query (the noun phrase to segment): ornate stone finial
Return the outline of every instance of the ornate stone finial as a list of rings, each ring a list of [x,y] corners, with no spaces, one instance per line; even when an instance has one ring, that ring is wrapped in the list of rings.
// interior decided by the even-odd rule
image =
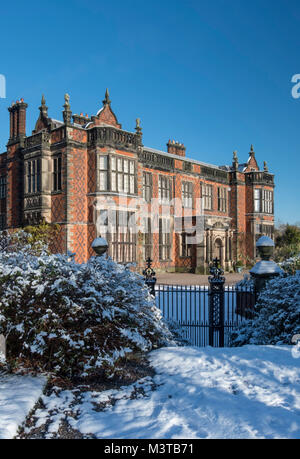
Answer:
[[[261,259],[269,261],[273,254],[275,245],[274,241],[269,237],[267,236],[261,236],[256,243],[256,246],[258,250]]]
[[[64,107],[63,115],[64,123],[67,125],[71,124],[71,117],[72,113],[70,109],[70,98],[69,94],[66,93],[64,96],[65,103],[63,107]]]
[[[94,240],[91,247],[95,252],[97,256],[101,256],[106,253],[108,249],[108,245],[107,241],[103,238],[102,237],[98,237],[94,239]]]
[[[237,152],[236,149],[233,153],[233,169],[236,170],[238,169],[238,159]]]
[[[48,116],[48,106],[47,108],[44,94],[42,94],[41,105],[39,108],[42,115],[47,118]]]
[[[140,118],[137,118],[136,121],[136,127],[135,127],[137,138],[138,146],[142,147],[142,130],[140,122]]]
[[[136,125],[135,129],[137,133],[137,134],[141,134],[142,130],[140,122],[140,118],[137,118],[136,121]]]
[[[253,156],[255,153],[254,152],[254,148],[252,143],[251,145],[249,155]]]
[[[268,172],[268,168],[267,163],[268,162],[264,161],[264,171],[267,172]]]
[[[70,98],[69,94],[66,93],[64,96],[65,102],[64,107],[70,107],[70,102],[69,104]]]
[[[103,101],[103,105],[110,105],[111,103],[111,101],[109,97],[109,92],[107,87],[105,94],[105,99]]]

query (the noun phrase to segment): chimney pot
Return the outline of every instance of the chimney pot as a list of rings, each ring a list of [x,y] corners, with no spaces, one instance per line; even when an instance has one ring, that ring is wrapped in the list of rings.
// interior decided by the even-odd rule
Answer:
[[[186,148],[185,148],[184,144],[174,140],[171,141],[170,138],[167,144],[167,149],[168,153],[180,156],[185,157]]]

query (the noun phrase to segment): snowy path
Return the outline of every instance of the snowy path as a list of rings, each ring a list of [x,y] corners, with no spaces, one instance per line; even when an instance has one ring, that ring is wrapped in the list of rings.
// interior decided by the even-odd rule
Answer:
[[[178,355],[176,349],[167,349],[152,353],[152,361],[156,369],[160,373],[159,380],[165,384],[161,390],[161,396],[171,393],[172,399],[158,412],[158,421],[161,426],[160,433],[169,437],[225,438],[300,438],[300,360],[292,357],[290,347],[267,347],[248,346],[236,349],[203,349],[185,348]],[[163,420],[169,420],[166,429]]]
[[[18,426],[23,422],[27,414],[31,410],[42,393],[43,388],[46,382],[46,378],[38,377],[11,375],[0,372],[0,439],[11,439],[16,435]]]
[[[183,348],[164,348],[150,353],[150,359],[157,372],[155,378],[147,377],[130,386],[117,390],[98,392],[61,391],[59,395],[53,393],[48,397],[42,396],[46,409],[36,411],[35,415],[38,425],[42,425],[49,419],[47,438],[54,438],[59,426],[66,413],[74,412],[68,418],[69,425],[86,436],[93,435],[99,438],[158,438],[162,439],[203,438],[300,438],[300,359],[293,358],[290,346],[246,346],[242,348],[220,349],[187,347]],[[48,411],[52,410],[51,418]]]

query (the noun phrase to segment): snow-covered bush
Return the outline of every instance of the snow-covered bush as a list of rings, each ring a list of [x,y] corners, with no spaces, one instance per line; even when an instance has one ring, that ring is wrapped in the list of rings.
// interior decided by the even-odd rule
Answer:
[[[243,322],[240,326],[231,332],[231,344],[234,346],[239,346],[247,344],[256,344],[261,345],[270,344],[291,344],[292,336],[300,333],[300,275],[282,276],[270,280],[260,294],[257,302],[255,306],[254,318]]]
[[[38,370],[51,372],[62,377],[91,377],[101,374],[112,376],[119,361],[133,354],[144,352],[172,342],[171,334],[161,318],[161,314],[144,284],[143,278],[109,259],[102,257],[93,257],[85,264],[80,265],[62,255],[50,255],[46,252],[36,255],[21,249],[17,252],[0,251],[0,334],[4,334],[7,338],[8,359],[12,362],[33,367]]]
[[[250,290],[254,288],[254,282],[252,278],[247,274],[245,274],[242,280],[238,281],[235,285],[235,287],[237,290],[246,291]]]
[[[33,254],[38,255],[43,252],[48,252],[48,245],[44,238],[33,237],[31,233],[21,230],[13,232],[0,231],[0,252],[7,253],[12,253],[21,251]]]
[[[166,324],[168,328],[172,334],[174,341],[175,342],[177,346],[190,346],[192,345],[191,340],[190,338],[186,336],[187,333],[179,323],[170,318],[169,319],[165,319]]]
[[[299,254],[295,256],[287,259],[277,264],[279,264],[279,265],[286,273],[294,275],[298,269],[299,271],[300,269],[300,254]]]

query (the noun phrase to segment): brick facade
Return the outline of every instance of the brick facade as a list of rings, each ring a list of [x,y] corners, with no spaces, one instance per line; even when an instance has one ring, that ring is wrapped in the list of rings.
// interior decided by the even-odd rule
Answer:
[[[10,106],[10,135],[6,151],[0,157],[0,228],[16,229],[28,224],[36,224],[43,220],[52,223],[58,223],[61,227],[60,235],[52,248],[54,252],[75,252],[77,262],[84,262],[92,255],[91,242],[100,234],[108,239],[110,256],[121,262],[135,262],[139,270],[144,267],[147,256],[151,256],[156,270],[205,272],[213,258],[217,256],[226,270],[230,270],[238,259],[249,264],[255,257],[255,241],[262,234],[273,235],[274,220],[273,209],[274,175],[269,172],[265,162],[263,170],[259,169],[252,145],[247,163],[240,164],[235,151],[231,166],[217,166],[187,158],[185,145],[169,139],[166,152],[145,147],[142,142],[142,129],[137,118],[135,132],[124,131],[112,109],[109,95],[106,91],[103,107],[93,116],[72,114],[68,96],[66,94],[62,122],[49,118],[44,95],[40,108],[40,113],[31,136],[26,136],[26,114],[27,104],[20,100]],[[113,224],[108,226],[105,218],[113,207],[115,214]],[[141,208],[149,212],[148,216],[141,215]],[[99,224],[99,217],[104,218],[104,226]],[[147,229],[140,224],[148,220]],[[198,239],[189,239],[197,233]]]

